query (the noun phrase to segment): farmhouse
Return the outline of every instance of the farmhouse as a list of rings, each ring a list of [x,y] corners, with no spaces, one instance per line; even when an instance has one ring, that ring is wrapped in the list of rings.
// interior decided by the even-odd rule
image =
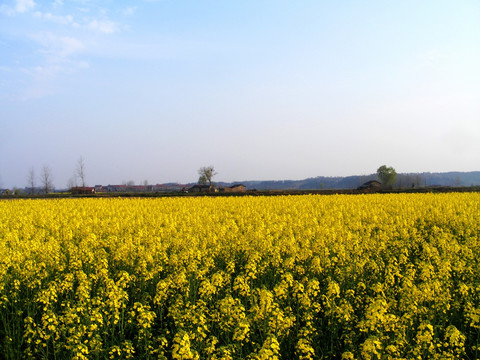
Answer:
[[[198,184],[196,184],[188,189],[188,192],[195,193],[201,193],[216,192],[217,190],[213,188],[213,186]]]
[[[73,194],[94,194],[95,192],[95,188],[93,187],[72,187],[70,191]]]
[[[379,181],[375,180],[371,180],[369,181],[368,181],[358,187],[357,190],[377,190],[381,189],[382,185]]]
[[[245,185],[241,184],[235,184],[229,187],[223,188],[224,193],[225,192],[230,192],[228,193],[235,192],[245,192],[246,190],[246,189]]]

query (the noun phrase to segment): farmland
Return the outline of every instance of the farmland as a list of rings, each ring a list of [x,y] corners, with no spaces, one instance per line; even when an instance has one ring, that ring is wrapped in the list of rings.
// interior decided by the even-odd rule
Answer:
[[[27,358],[70,359],[246,359],[451,359],[480,357],[480,193],[449,193],[445,194],[380,194],[358,195],[249,197],[107,198],[12,200],[0,202],[0,353],[7,359]]]

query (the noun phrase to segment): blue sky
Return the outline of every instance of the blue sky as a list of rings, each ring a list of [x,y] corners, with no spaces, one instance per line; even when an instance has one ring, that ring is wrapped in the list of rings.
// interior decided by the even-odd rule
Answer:
[[[130,181],[156,183],[197,181],[200,166],[215,165],[218,181],[302,179],[307,177],[370,174],[384,163],[400,172],[471,171],[480,169],[480,1],[261,1],[182,1],[4,0],[0,4],[0,187],[26,186],[30,167],[39,175],[44,164],[50,167],[56,188],[65,187],[75,171],[77,160],[83,156],[89,185]]]

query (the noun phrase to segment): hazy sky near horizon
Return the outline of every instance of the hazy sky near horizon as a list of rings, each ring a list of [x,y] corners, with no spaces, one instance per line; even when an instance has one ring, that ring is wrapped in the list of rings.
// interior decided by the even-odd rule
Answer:
[[[131,180],[152,183],[197,181],[199,167],[213,164],[218,172],[216,181],[303,179],[308,177],[371,174],[383,163],[401,172],[471,171],[480,169],[480,2],[476,0],[337,1],[189,0],[128,1],[88,0],[1,0],[0,9],[0,187],[26,186],[30,167],[39,176],[43,165],[50,166],[56,188],[64,188],[74,173],[78,158],[84,157],[88,184],[113,184]]]

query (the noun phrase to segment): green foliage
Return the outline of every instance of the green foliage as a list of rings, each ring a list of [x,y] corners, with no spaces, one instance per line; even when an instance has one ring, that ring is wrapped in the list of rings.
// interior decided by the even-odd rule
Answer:
[[[388,167],[385,165],[383,165],[377,169],[377,175],[380,180],[385,187],[392,187],[395,182],[396,177],[397,173],[393,167]]]

